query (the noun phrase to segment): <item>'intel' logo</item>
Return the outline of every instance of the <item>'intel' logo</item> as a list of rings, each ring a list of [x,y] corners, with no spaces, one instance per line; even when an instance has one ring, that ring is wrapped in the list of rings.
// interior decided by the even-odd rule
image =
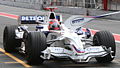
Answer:
[[[79,18],[74,20],[73,19],[72,24],[79,23],[85,19],[83,18]]]
[[[71,25],[75,26],[79,26],[79,25],[83,24],[84,20],[84,18],[82,18],[76,17],[78,18],[73,18],[75,19],[71,20]]]
[[[33,21],[40,20],[38,21],[44,20],[44,16],[21,16],[21,21]]]

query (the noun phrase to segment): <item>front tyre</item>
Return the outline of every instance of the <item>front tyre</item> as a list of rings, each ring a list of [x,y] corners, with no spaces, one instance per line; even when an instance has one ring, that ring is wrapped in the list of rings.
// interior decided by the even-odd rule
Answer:
[[[16,25],[12,25],[10,26],[6,26],[4,30],[3,37],[3,46],[6,52],[16,52],[17,51],[16,48],[21,46],[21,40],[15,39],[15,29],[17,29],[17,26]]]
[[[114,59],[116,51],[115,39],[114,38],[112,34],[113,33],[111,33],[107,31],[102,31],[98,32],[94,35],[93,40],[93,45],[96,46],[105,46],[107,49],[110,48],[112,49],[110,50],[114,52],[103,57],[97,57],[96,60],[101,63],[104,62],[105,63],[110,62]]]
[[[45,50],[47,48],[46,39],[46,35],[45,37],[44,33],[40,32],[30,32],[29,34],[28,32],[27,38],[25,42],[25,46],[26,58],[29,64],[34,65],[42,64],[44,61],[44,59],[39,56],[42,55],[41,51]]]

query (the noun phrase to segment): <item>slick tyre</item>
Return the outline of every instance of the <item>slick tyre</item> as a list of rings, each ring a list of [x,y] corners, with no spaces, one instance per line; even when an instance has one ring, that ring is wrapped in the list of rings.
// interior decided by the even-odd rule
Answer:
[[[96,58],[97,62],[103,63],[107,63],[112,61],[113,60],[115,56],[116,50],[115,40],[112,34],[113,33],[111,33],[107,31],[102,31],[98,32],[94,35],[93,40],[93,45],[96,46],[105,46],[107,49],[110,48],[112,49],[110,50],[114,52],[110,53],[107,55],[103,57],[98,57]]]
[[[36,65],[41,64],[44,62],[44,59],[39,56],[42,55],[41,51],[45,50],[47,48],[46,39],[46,35],[45,37],[44,33],[40,32],[30,32],[29,34],[28,32],[27,38],[25,42],[25,46],[26,58],[28,62],[28,64],[32,65]]]
[[[3,37],[3,46],[6,52],[16,52],[17,51],[16,48],[21,46],[21,40],[19,40],[15,39],[15,29],[17,29],[17,26],[16,25],[12,25],[10,26],[6,26],[4,30]]]

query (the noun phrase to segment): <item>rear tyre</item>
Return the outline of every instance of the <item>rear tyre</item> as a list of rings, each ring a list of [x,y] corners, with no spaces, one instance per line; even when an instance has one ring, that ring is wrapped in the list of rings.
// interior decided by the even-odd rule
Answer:
[[[17,51],[16,48],[21,46],[21,40],[15,39],[15,29],[17,29],[17,26],[15,25],[11,25],[13,26],[6,26],[4,30],[3,37],[3,46],[6,52],[16,52]]]
[[[41,51],[45,50],[47,48],[46,39],[46,35],[45,37],[44,33],[40,32],[30,32],[29,34],[28,32],[27,38],[25,42],[25,46],[26,58],[29,64],[31,65],[35,65],[42,64],[44,61],[44,59],[39,56],[42,55]]]
[[[113,33],[111,33],[107,31],[102,31],[98,32],[94,35],[93,40],[93,45],[96,46],[105,46],[107,49],[111,47],[111,50],[114,52],[103,57],[98,57],[96,58],[97,62],[103,63],[107,63],[112,61],[114,59],[116,51],[115,39],[114,38],[112,34]],[[114,57],[112,57],[113,55]]]

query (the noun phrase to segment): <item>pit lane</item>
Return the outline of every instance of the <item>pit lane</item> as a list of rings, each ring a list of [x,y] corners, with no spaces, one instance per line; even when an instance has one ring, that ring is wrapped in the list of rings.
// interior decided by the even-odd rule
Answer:
[[[92,67],[90,68],[95,67],[119,67],[120,65],[120,55],[119,51],[120,45],[119,43],[116,43],[117,49],[117,51],[116,55],[117,53],[115,60],[111,63],[102,64],[101,62],[101,64],[96,62],[95,59],[91,60],[89,63],[85,64],[76,64],[71,62],[71,61],[63,59],[62,60],[56,59],[58,60],[49,60],[44,62],[44,64],[35,66],[32,66],[32,68],[39,68],[37,67],[46,68],[50,67],[53,68],[61,68],[61,67],[65,68],[69,67],[73,68],[74,66],[74,68],[79,67]],[[111,32],[115,33],[120,34],[120,33],[119,29],[120,25],[119,21],[109,20],[103,19],[100,19],[92,21],[92,23],[89,23],[85,26],[83,27],[99,30],[109,30]],[[26,66],[25,66],[18,61],[17,61],[13,58],[12,58],[8,55],[7,55],[3,52],[0,49],[0,67],[3,68],[26,68]],[[6,6],[0,5],[0,12],[4,12],[13,14],[18,15],[31,14],[29,15],[34,14],[43,14],[46,12],[44,11],[40,11],[28,9],[19,8]],[[0,22],[1,20],[0,25],[0,48],[4,49],[3,48],[3,44],[2,42],[3,36],[2,32],[3,34],[3,30],[5,26],[6,25],[16,25],[18,24],[16,19],[7,18],[7,17],[0,16]],[[26,64],[27,64],[24,57],[21,55],[14,53],[15,54],[10,54],[13,56],[24,62]],[[67,14],[63,14],[63,20],[67,19],[67,18],[72,15]]]

